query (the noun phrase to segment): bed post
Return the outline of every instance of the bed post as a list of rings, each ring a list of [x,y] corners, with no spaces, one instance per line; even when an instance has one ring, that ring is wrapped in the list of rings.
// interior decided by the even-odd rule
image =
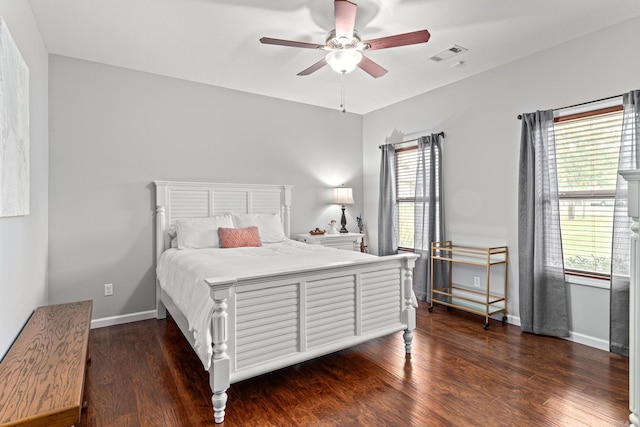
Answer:
[[[213,393],[212,400],[215,422],[220,424],[224,421],[227,398],[226,390],[230,387],[230,361],[227,353],[228,327],[227,301],[230,294],[230,284],[222,288],[211,288],[210,294],[214,302],[211,322],[213,351],[212,362],[210,369],[210,386]]]
[[[622,171],[620,173],[628,184],[628,215],[631,219],[630,254],[629,312],[629,408],[631,412],[629,420],[631,426],[640,426],[640,340],[638,336],[640,313],[640,238],[640,169],[636,170]]]
[[[405,343],[405,353],[410,354],[412,349],[413,331],[416,326],[416,311],[414,305],[413,276],[413,270],[417,256],[406,256],[402,262],[402,272],[404,276],[404,297],[403,322],[407,324],[407,328],[404,332],[403,336]]]
[[[165,238],[164,234],[166,217],[165,212],[165,208],[167,201],[166,184],[155,180],[156,194],[156,262],[155,267],[157,267],[157,261],[162,253],[165,249]],[[156,319],[165,319],[167,311],[161,300],[161,294],[162,290],[156,277]]]
[[[282,203],[282,217],[284,232],[287,238],[290,238],[290,219],[291,197],[291,188],[294,186],[288,185],[283,186]]]

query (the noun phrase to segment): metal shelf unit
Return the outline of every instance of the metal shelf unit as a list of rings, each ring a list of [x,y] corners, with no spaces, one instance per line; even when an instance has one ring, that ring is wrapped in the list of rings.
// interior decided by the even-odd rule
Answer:
[[[507,318],[507,282],[508,250],[507,246],[491,247],[479,247],[454,244],[450,241],[432,242],[431,253],[431,301],[428,311],[433,311],[434,303],[458,309],[485,317],[484,329],[489,329],[489,317],[499,313],[503,313],[502,321],[505,322]],[[481,267],[486,271],[486,288],[482,291],[476,290],[470,287],[456,285],[452,282],[453,264],[463,264]],[[491,294],[491,268],[500,265],[504,265],[504,286],[503,295]],[[448,283],[435,283],[434,278],[435,265],[440,262],[448,263],[450,275]]]

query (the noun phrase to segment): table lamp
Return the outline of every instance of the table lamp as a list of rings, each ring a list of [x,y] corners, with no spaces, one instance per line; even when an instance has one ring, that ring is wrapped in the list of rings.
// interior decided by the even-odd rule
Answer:
[[[352,188],[348,187],[344,187],[344,186],[333,188],[333,203],[341,205],[342,212],[340,233],[348,233],[348,230],[346,228],[345,205],[350,204],[354,204],[353,196],[352,192]]]

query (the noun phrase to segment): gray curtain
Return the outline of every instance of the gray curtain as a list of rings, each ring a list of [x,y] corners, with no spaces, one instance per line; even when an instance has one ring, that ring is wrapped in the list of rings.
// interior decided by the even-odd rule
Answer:
[[[523,114],[520,156],[518,221],[519,275],[519,301],[521,329],[526,332],[545,335],[565,337],[569,335],[568,301],[564,275],[556,166],[553,110]]]
[[[613,229],[610,305],[610,351],[616,353],[627,356],[629,352],[629,298],[630,276],[630,230],[631,222],[627,212],[627,204],[628,190],[626,180],[618,175],[616,190]],[[637,169],[640,165],[639,156],[640,118],[640,91],[636,90],[623,96],[623,123],[618,170],[626,170]]]
[[[415,265],[413,287],[417,298],[422,301],[431,301],[430,289],[431,281],[431,259],[430,252],[432,242],[445,240],[444,208],[442,170],[442,158],[441,137],[438,133],[418,139],[418,161],[416,179],[414,214],[414,252],[420,256]],[[439,283],[448,283],[448,267],[445,263],[439,262],[435,265],[434,274],[434,282]]]
[[[395,147],[391,144],[381,146],[380,180],[378,222],[378,255],[383,256],[397,253],[398,243],[398,220],[396,200],[395,161]]]

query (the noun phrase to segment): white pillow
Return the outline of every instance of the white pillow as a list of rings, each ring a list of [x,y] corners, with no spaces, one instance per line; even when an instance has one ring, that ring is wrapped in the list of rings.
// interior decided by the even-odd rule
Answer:
[[[193,248],[193,249],[213,247],[217,248],[220,247],[218,232],[218,227],[233,228],[233,221],[230,214],[210,217],[176,220],[177,240],[179,249]]]
[[[257,226],[262,244],[263,243],[276,243],[288,240],[284,232],[281,219],[278,214],[233,214],[233,221],[236,228],[244,228],[252,226]]]

